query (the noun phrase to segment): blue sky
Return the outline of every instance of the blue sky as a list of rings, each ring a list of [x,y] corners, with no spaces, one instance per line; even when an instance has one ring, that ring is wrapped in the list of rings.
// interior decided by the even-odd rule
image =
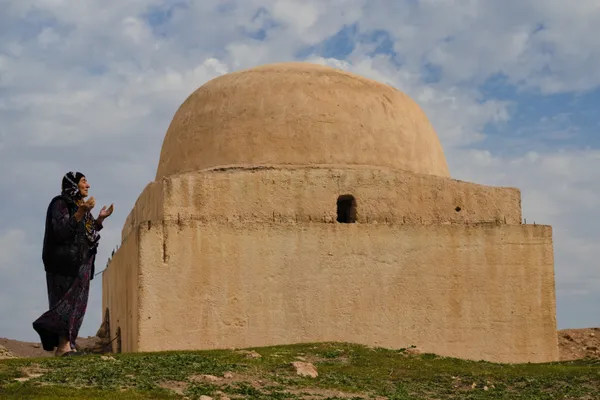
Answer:
[[[556,0],[507,0],[499,3],[480,0],[310,0],[180,1],[160,0],[83,0],[76,2],[20,0],[3,0],[0,21],[0,198],[0,337],[37,340],[30,323],[46,309],[45,281],[40,256],[45,207],[58,190],[62,175],[71,169],[85,172],[92,184],[92,191],[101,205],[115,202],[116,210],[103,235],[97,270],[101,270],[112,249],[119,243],[121,226],[143,187],[154,178],[162,140],[175,110],[194,89],[218,75],[271,62],[302,60],[334,66],[390,84],[410,95],[423,107],[440,137],[454,178],[522,189],[524,218],[553,226],[559,328],[600,326],[596,305],[600,302],[600,273],[597,269],[600,209],[600,117],[596,111],[600,102],[600,4],[594,0],[581,0],[573,4]],[[101,279],[93,280],[89,309],[81,335],[94,334],[101,320]]]

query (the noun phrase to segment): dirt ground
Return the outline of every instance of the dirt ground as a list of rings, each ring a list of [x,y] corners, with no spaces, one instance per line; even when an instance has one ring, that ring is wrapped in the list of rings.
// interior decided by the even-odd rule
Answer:
[[[569,329],[558,331],[559,351],[561,361],[571,360],[585,358],[600,358],[600,328],[588,328],[584,329]]]
[[[564,361],[585,358],[600,358],[600,328],[585,328],[583,329],[568,329],[558,331],[558,339],[560,360]],[[8,352],[17,357],[50,357],[54,353],[44,351],[39,343],[25,342],[3,338],[0,338],[0,348],[4,347]],[[77,343],[79,347],[85,350],[88,347],[92,347],[97,340],[94,336],[85,338],[79,338]]]
[[[49,357],[53,356],[53,352],[47,352],[43,350],[40,343],[26,342],[4,338],[0,338],[0,349],[3,347],[14,356],[23,358],[38,357]],[[92,347],[96,342],[98,338],[92,337],[80,338],[77,341],[77,345],[84,350],[88,347]]]

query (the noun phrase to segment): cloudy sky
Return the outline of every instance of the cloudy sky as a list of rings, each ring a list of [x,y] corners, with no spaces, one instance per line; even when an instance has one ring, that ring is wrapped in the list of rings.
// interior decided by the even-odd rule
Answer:
[[[559,328],[600,326],[600,273],[598,268],[600,229],[600,114],[596,113],[600,100],[600,4],[597,0],[500,0],[127,0],[0,0],[0,317],[0,337],[39,340],[30,325],[47,308],[47,300],[41,254],[45,210],[50,199],[59,191],[61,176],[71,169],[86,173],[99,206],[115,201],[116,211],[105,226],[97,267],[101,271],[111,250],[119,243],[121,226],[143,187],[154,178],[163,137],[176,108],[194,89],[220,74],[271,62],[305,60],[331,65],[388,83],[409,94],[425,109],[442,141],[453,178],[522,188],[525,219],[554,226]],[[93,335],[101,322],[101,276],[93,281],[88,314],[80,335]]]

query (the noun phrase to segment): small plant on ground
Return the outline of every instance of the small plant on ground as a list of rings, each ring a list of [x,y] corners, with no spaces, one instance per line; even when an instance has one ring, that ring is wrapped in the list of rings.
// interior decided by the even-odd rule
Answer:
[[[256,399],[379,399],[402,400],[431,399],[525,399],[529,400],[562,399],[600,399],[600,364],[598,360],[585,360],[557,363],[513,365],[468,361],[442,357],[431,354],[414,355],[405,349],[391,350],[341,343],[317,343],[250,349],[253,353],[232,350],[130,354],[103,356],[94,355],[68,358],[14,359],[0,361],[0,399],[32,398],[59,399],[65,398],[100,399],[166,399],[186,397],[197,400],[202,396]],[[319,372],[316,378],[298,375],[291,363],[299,360],[312,363]]]

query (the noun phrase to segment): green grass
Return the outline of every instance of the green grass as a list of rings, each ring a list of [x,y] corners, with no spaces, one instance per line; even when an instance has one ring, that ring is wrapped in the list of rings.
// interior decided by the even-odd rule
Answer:
[[[194,400],[204,394],[219,399],[219,392],[230,398],[265,399],[301,399],[311,395],[320,399],[366,399],[385,398],[397,400],[430,399],[540,399],[600,399],[600,362],[592,360],[559,363],[510,365],[467,361],[426,354],[416,356],[408,355],[402,350],[397,351],[338,343],[322,343],[271,347],[255,349],[263,357],[251,359],[241,352],[225,351],[173,352],[111,355],[115,359],[103,359],[97,355],[67,358],[21,359],[0,361],[0,398],[87,399],[165,399],[187,397]],[[317,378],[299,377],[290,363],[300,356],[314,364],[320,373]],[[199,375],[212,375],[221,378],[215,382],[200,379]],[[233,372],[233,379],[222,378],[225,372]],[[19,382],[16,378],[33,376],[30,380]]]

